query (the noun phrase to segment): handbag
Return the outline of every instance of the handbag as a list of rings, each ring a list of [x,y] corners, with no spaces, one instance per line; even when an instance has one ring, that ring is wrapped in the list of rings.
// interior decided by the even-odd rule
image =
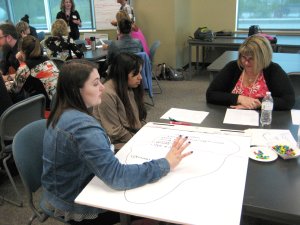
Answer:
[[[212,42],[214,38],[214,34],[211,30],[206,27],[199,27],[199,29],[198,27],[194,33],[194,38],[197,39],[205,41]]]
[[[249,27],[248,36],[252,36],[253,35],[258,34],[266,38],[270,41],[271,44],[276,44],[277,42],[277,38],[275,37],[262,32],[261,27],[260,29],[259,25],[253,25]]]
[[[259,26],[260,25],[251,25],[249,28],[248,33],[248,37],[253,35],[259,33],[261,30]]]
[[[159,80],[168,80],[179,81],[184,80],[184,76],[183,76],[182,72],[178,71],[174,69],[170,66],[166,65],[166,63],[161,63],[163,64],[159,64],[158,67],[161,67],[161,72],[158,77]]]

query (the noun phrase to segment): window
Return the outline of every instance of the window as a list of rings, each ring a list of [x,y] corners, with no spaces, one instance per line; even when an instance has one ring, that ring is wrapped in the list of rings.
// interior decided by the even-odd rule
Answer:
[[[60,10],[60,4],[61,0],[28,0],[24,1],[16,0],[0,0],[0,22],[7,20],[11,21],[15,24],[20,21],[20,20],[25,14],[29,15],[30,25],[34,27],[38,30],[42,30],[48,32],[51,30],[51,24],[56,20],[56,15]],[[82,21],[82,25],[81,30],[95,30],[95,21],[93,15],[94,8],[93,4],[94,0],[74,0],[76,8],[80,15]],[[1,12],[4,11],[4,13]]]
[[[237,29],[239,30],[248,29],[252,25],[259,25],[262,30],[300,30],[300,0],[244,0],[238,0],[237,23]]]

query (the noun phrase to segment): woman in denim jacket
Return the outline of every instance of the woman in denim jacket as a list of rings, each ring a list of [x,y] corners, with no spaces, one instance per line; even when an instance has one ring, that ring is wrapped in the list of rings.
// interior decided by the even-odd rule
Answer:
[[[47,123],[47,128],[44,139],[42,184],[44,193],[41,205],[45,211],[51,211],[56,216],[62,217],[71,224],[116,224],[119,220],[119,214],[91,207],[76,204],[74,201],[77,196],[94,176],[98,177],[105,183],[112,188],[118,190],[125,190],[135,188],[158,180],[164,176],[178,165],[183,158],[191,154],[192,152],[183,153],[183,151],[189,144],[186,138],[181,137],[177,137],[166,157],[137,165],[125,165],[121,164],[114,154],[110,146],[110,142],[105,132],[98,122],[91,114],[88,109],[100,103],[102,94],[104,87],[100,81],[100,77],[95,64],[82,60],[72,60],[65,63],[61,69],[57,87],[57,99],[54,106]]]

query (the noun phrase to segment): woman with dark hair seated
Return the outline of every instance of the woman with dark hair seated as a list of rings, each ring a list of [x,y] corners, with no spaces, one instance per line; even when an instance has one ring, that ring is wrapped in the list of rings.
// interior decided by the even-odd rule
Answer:
[[[43,190],[43,196],[41,204],[42,208],[46,211],[50,211],[56,216],[62,218],[70,224],[78,225],[80,224],[111,225],[120,221],[119,214],[102,209],[86,206],[75,203],[75,199],[91,179],[96,176],[100,179],[108,186],[116,190],[127,190],[142,186],[156,181],[165,176],[179,164],[181,160],[193,152],[187,151],[183,152],[189,144],[186,137],[177,137],[174,141],[170,150],[165,157],[140,164],[127,165],[121,164],[112,151],[110,142],[106,133],[99,123],[90,113],[88,109],[101,103],[104,87],[101,82],[96,64],[83,60],[72,60],[66,62],[62,67],[58,80],[57,91],[57,100],[47,122],[47,129],[45,132],[43,150],[43,173],[41,178]]]
[[[132,22],[128,19],[121,19],[118,25],[119,30],[120,34],[119,35],[119,39],[111,42],[108,49],[107,62],[109,66],[113,60],[113,58],[117,55],[122,52],[128,52],[135,53],[142,52],[144,51],[143,46],[140,40],[132,38],[130,34],[131,32],[132,26]]]
[[[50,60],[47,56],[42,55],[41,47],[40,43],[38,39],[30,35],[28,35],[21,40],[20,46],[20,50],[17,55],[18,55],[18,59],[25,60],[20,63],[20,67],[18,69],[14,80],[10,89],[10,91],[16,99],[13,101],[18,101],[29,96],[41,93],[44,94],[47,100],[47,109],[50,105],[50,102],[56,91],[56,87],[59,71],[54,62]]]
[[[147,114],[144,102],[144,90],[142,84],[142,77],[141,73],[143,61],[140,57],[133,53],[121,53],[113,59],[108,75],[108,80],[104,83],[105,91],[102,96],[102,100],[101,104],[94,107],[93,112],[94,115],[106,131],[112,142],[115,146],[116,151],[120,149],[125,143],[129,141],[134,134],[147,122],[145,121]]]

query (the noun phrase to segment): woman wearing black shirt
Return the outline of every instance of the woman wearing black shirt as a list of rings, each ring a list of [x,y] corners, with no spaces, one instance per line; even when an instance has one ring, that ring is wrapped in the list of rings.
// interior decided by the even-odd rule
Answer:
[[[74,40],[75,40],[79,39],[80,35],[78,26],[79,28],[81,25],[81,21],[80,16],[77,10],[75,10],[75,5],[73,0],[62,0],[60,8],[61,8],[61,11],[57,13],[56,19],[64,19],[68,25],[69,31],[69,36]]]

